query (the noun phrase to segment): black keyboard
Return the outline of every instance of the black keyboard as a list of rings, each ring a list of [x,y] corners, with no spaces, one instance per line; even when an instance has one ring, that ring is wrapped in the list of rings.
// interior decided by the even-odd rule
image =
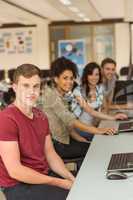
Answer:
[[[126,172],[133,171],[133,153],[121,153],[117,154],[112,154],[112,156],[107,170],[110,171],[114,171],[118,170],[119,171],[124,171]]]

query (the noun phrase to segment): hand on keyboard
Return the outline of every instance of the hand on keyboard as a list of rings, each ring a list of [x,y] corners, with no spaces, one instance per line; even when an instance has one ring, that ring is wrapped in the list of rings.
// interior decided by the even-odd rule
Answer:
[[[112,135],[116,134],[117,133],[117,129],[113,128],[98,128],[99,130],[99,134]]]

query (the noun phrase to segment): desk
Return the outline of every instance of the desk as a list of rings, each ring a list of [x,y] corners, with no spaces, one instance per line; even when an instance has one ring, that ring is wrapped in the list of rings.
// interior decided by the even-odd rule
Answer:
[[[67,198],[67,200],[133,200],[133,177],[123,180],[110,180],[106,179],[106,171],[109,161],[111,157],[112,153],[127,152],[133,152],[133,133],[124,133],[126,134],[122,134],[113,136],[104,136],[100,135],[95,136],[85,158],[77,177],[75,182]],[[131,172],[127,174],[131,175]]]

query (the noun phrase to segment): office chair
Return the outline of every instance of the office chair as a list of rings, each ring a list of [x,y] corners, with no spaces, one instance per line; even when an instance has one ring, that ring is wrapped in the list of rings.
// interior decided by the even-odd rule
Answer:
[[[122,67],[120,70],[120,76],[127,76],[129,71],[129,67]]]
[[[129,71],[129,67],[122,67],[120,70],[121,81],[122,80],[127,80],[128,75]]]
[[[64,158],[63,160],[65,164],[69,171],[74,171],[76,175],[81,166],[82,162],[84,158],[82,157],[77,157],[75,158]]]
[[[1,187],[0,189],[0,200],[6,200],[6,199],[3,193]]]
[[[15,70],[16,69],[9,69],[8,72],[8,76],[10,80],[11,84],[13,81],[13,77]]]

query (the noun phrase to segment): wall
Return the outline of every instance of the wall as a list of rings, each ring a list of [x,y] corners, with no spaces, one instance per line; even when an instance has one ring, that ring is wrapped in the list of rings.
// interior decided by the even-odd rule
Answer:
[[[79,25],[56,26],[51,27],[51,40],[55,43],[56,49],[57,52],[57,43],[59,39],[74,39],[85,38],[86,40],[86,48],[87,60],[90,61],[95,61],[99,63],[100,65],[101,59],[102,61],[104,55],[108,57],[111,55],[112,58],[116,60],[117,64],[117,72],[119,75],[119,71],[121,67],[129,65],[130,52],[129,29],[129,23],[124,22],[126,23],[118,23],[100,24],[96,25],[98,24],[89,25],[91,24],[85,25]],[[99,51],[95,43],[95,39],[97,35],[97,31],[99,34],[102,43],[103,40],[103,45],[99,44]],[[63,32],[64,29],[64,38],[60,38],[59,30]],[[112,46],[109,46],[110,43],[109,40],[112,36]],[[100,55],[100,51],[101,52],[101,54],[103,50],[103,55],[102,54]],[[55,57],[57,57],[57,53],[55,53]],[[98,57],[97,53],[98,51],[99,55]],[[112,51],[112,54],[109,52]],[[132,31],[133,33],[133,28]],[[106,36],[111,36],[109,37]]]
[[[49,39],[48,21],[43,20],[38,22],[36,29],[35,27],[34,29],[34,33],[35,31],[34,38],[34,51],[31,57],[30,58],[24,57],[23,56],[19,57],[15,56],[14,58],[10,59],[9,60],[9,56],[3,57],[0,56],[0,68],[12,68],[17,66],[25,62],[29,62],[37,65],[41,68],[44,69],[48,69],[50,64]],[[125,66],[129,64],[129,24],[127,23],[119,23],[115,24],[115,58],[117,62],[118,66],[118,72],[120,68],[120,67]]]
[[[129,35],[130,37],[129,32],[129,23],[118,23],[116,24],[115,25],[115,58],[117,62],[117,70],[119,73],[119,70],[121,67],[129,65],[130,51],[130,46]]]
[[[87,62],[95,61],[99,63],[100,64],[103,58],[104,59],[106,57],[110,57],[115,58],[114,49],[114,24],[89,24],[84,24],[80,25],[63,25],[51,26],[51,32],[50,30],[51,36],[51,41],[55,46],[55,52],[52,51],[51,54],[55,54],[56,55],[51,57],[55,58],[59,55],[57,54],[58,50],[58,42],[59,40],[80,39],[84,39],[86,44],[85,43],[86,51],[86,57]]]
[[[42,23],[38,23],[37,28],[37,44],[36,55],[37,53],[36,61],[35,61],[38,66],[43,69],[49,69],[50,63],[50,47],[49,30],[48,23],[50,23],[46,20],[45,22],[44,19]]]

